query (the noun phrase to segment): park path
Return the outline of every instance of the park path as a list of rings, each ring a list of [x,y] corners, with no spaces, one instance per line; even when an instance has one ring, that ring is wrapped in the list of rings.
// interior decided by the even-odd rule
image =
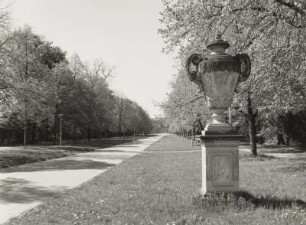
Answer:
[[[96,150],[95,152],[83,153],[58,159],[56,159],[4,169],[0,171],[0,224],[1,224],[18,215],[44,202],[51,197],[78,186],[85,182],[102,173],[111,167],[118,164],[127,159],[143,151],[148,147],[166,135],[167,134],[157,134],[159,135],[138,140],[132,143],[118,145],[106,148]]]

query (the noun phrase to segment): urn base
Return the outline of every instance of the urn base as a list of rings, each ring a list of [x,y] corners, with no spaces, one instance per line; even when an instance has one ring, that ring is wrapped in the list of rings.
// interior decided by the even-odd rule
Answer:
[[[232,126],[226,123],[213,123],[209,124],[205,127],[203,135],[237,135],[238,133]]]

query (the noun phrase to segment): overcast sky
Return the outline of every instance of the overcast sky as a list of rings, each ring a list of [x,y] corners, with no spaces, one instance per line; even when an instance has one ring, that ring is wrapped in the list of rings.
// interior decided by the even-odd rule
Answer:
[[[46,40],[51,41],[68,53],[68,57],[76,52],[83,61],[92,62],[96,59],[101,59],[111,66],[115,66],[115,72],[110,84],[112,89],[135,101],[147,111],[151,117],[162,113],[153,103],[166,99],[166,93],[169,93],[169,83],[172,79],[172,75],[176,73],[174,66],[173,56],[169,55],[164,55],[161,51],[164,44],[157,31],[159,27],[159,13],[162,8],[161,0],[13,0],[13,4],[10,8],[13,27],[22,26],[26,24],[32,27],[34,32],[44,36]]]

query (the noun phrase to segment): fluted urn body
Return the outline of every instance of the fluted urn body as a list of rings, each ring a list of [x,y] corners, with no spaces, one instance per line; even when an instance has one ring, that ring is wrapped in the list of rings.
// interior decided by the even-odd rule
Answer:
[[[245,54],[240,54],[233,56],[229,55],[225,51],[229,46],[228,42],[222,40],[219,35],[216,40],[208,44],[207,47],[210,51],[210,54],[206,56],[199,54],[192,54],[187,61],[187,69],[190,80],[198,84],[203,91],[208,101],[208,105],[212,112],[213,121],[209,124],[212,126],[217,126],[220,132],[226,133],[231,129],[230,126],[225,123],[224,111],[228,109],[232,102],[233,96],[239,82],[246,80],[250,73],[250,58]],[[196,67],[193,71],[191,67]],[[214,131],[213,127],[210,131]]]

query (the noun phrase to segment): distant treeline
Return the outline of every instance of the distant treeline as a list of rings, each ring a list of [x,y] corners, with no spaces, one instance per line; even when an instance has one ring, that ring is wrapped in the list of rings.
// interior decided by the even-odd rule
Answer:
[[[107,137],[117,135],[129,135],[149,133],[152,128],[152,122],[147,113],[136,103],[126,98],[116,96],[107,83],[113,74],[112,69],[102,61],[96,61],[90,65],[84,62],[76,54],[67,60],[65,52],[40,36],[34,33],[30,27],[26,27],[12,31],[6,23],[7,17],[0,17],[0,23],[4,25],[0,27],[0,98],[1,102],[0,123],[0,144],[20,144],[48,142],[58,143],[61,129],[63,139],[85,139]],[[6,16],[6,11],[1,13]]]

